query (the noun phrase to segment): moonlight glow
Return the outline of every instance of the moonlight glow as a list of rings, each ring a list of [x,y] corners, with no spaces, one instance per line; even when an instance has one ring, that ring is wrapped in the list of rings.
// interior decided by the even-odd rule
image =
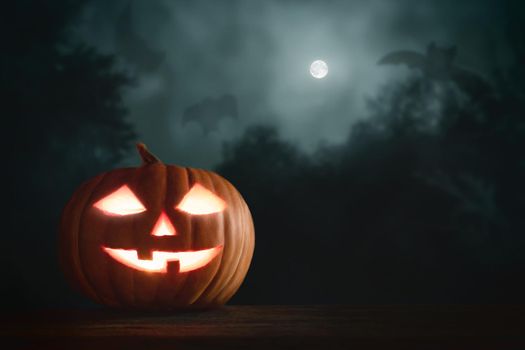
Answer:
[[[315,60],[310,66],[310,73],[313,77],[317,79],[321,79],[325,77],[328,73],[328,68],[327,63],[321,60]]]

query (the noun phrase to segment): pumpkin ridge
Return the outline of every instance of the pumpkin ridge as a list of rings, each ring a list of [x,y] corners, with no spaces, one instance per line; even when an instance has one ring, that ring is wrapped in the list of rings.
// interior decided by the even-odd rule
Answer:
[[[221,249],[220,256],[215,258],[219,260],[218,262],[218,266],[213,275],[211,275],[206,284],[196,296],[194,296],[190,302],[191,305],[196,304],[205,293],[209,287],[215,279],[221,268],[224,251],[225,243],[224,235],[225,229],[225,215],[224,211],[218,214],[221,215],[221,224],[220,230],[222,235],[222,239],[223,243],[222,244],[223,248]],[[212,188],[211,189],[214,193],[218,193],[217,188],[215,182],[209,172],[205,171],[200,172],[204,173],[210,180]]]
[[[168,167],[162,163],[162,167],[159,167],[159,171],[165,172],[161,177],[160,182],[164,177],[164,183],[162,183],[162,188],[160,189],[162,196],[160,201],[161,205],[161,213],[166,207],[166,200],[167,196],[166,194],[168,179]],[[159,282],[157,278],[154,278],[155,288],[151,293],[148,293],[148,299],[146,302],[149,306],[155,299],[158,293],[159,287]],[[138,290],[135,290],[135,297],[136,299],[136,294]],[[144,234],[148,234],[145,231]],[[135,277],[136,274],[132,275]]]
[[[155,291],[153,294],[151,302],[153,303],[153,305],[157,303],[161,303],[161,299],[160,301],[159,298],[162,282],[157,282]],[[166,165],[165,168],[165,184],[166,184],[164,192],[166,192],[168,188],[169,181],[169,177],[170,173],[168,167],[170,166]],[[164,206],[166,207],[167,194],[164,197]]]
[[[189,239],[189,249],[194,250],[193,243],[194,245],[194,236],[196,228],[200,226],[196,223],[197,218],[191,214],[189,218],[190,224],[190,228],[189,232],[192,233],[188,235]],[[188,191],[198,182],[197,177],[194,173],[195,169],[188,167],[183,167],[186,174],[188,185]],[[187,282],[188,284],[189,275],[185,275],[184,280],[182,283],[182,288],[178,291],[177,296],[182,292],[183,295]]]
[[[233,227],[235,223],[230,212],[225,212],[227,213],[223,213],[223,243],[224,247],[221,253],[219,269],[218,269],[210,282],[199,298],[200,299],[195,301],[195,303],[198,303],[205,299],[212,303],[214,302],[217,285],[220,285],[224,279],[225,274],[222,263],[225,257],[226,253],[226,248],[228,245],[229,249],[235,250],[236,246],[230,247],[230,245],[235,244],[229,241],[236,242],[236,240],[231,237],[235,231]],[[226,185],[223,196],[228,196],[224,199],[229,203],[229,210],[233,210],[231,205],[235,192],[230,191],[230,190]]]
[[[240,260],[239,259],[239,264],[233,276],[234,280],[241,279],[237,282],[233,283],[233,287],[230,291],[226,298],[227,300],[235,294],[242,284],[247,273],[254,253],[255,235],[253,221],[250,220],[248,223],[245,219],[242,220],[243,226],[243,231],[244,236],[243,247],[243,253]],[[251,213],[247,204],[243,198],[239,195],[239,200],[243,209],[241,212],[243,217],[249,216],[251,219]],[[232,184],[229,185],[235,188]]]
[[[237,258],[236,260],[235,269],[231,275],[229,275],[229,276],[215,295],[213,300],[218,300],[223,292],[225,292],[223,291],[229,287],[230,287],[231,280],[235,277],[240,265],[240,263],[245,253],[245,247],[246,235],[244,231],[242,226],[240,231],[241,232],[241,240],[240,247],[237,248],[238,249],[240,248],[240,253]],[[240,211],[242,218],[243,219],[244,219],[244,215],[243,211]]]
[[[236,257],[234,267],[235,265],[235,270],[229,276],[228,274],[226,278],[223,282],[221,288],[216,291],[212,299],[215,301],[220,298],[221,295],[226,288],[231,287],[230,284],[232,280],[236,275],[243,257],[245,253],[245,244],[247,233],[244,229],[244,210],[238,211],[241,216],[241,220],[236,220],[241,223],[242,226],[236,228],[235,232],[240,232],[241,241],[237,249],[241,248],[240,249],[240,253]],[[233,200],[237,202],[237,204],[240,208],[244,209],[243,204],[239,195],[236,192]],[[231,190],[229,187],[228,189],[230,192]],[[238,240],[239,236],[235,238]]]
[[[68,272],[66,274],[80,291],[82,291],[84,286],[88,288],[88,294],[91,293],[97,300],[102,301],[93,286],[87,278],[82,266],[79,250],[78,237],[82,215],[78,215],[78,219],[74,222],[65,223],[64,215],[68,214],[72,211],[74,211],[79,201],[81,202],[83,197],[79,194],[90,193],[96,187],[104,175],[99,175],[94,179],[84,182],[66,205],[62,214],[60,238],[59,246],[60,250],[60,258],[63,268],[67,268]],[[64,245],[63,241],[68,242],[72,242],[73,240],[72,236],[74,236],[76,240],[75,248],[74,251],[67,254],[64,251]],[[75,259],[75,255],[78,260],[76,264],[72,263]],[[73,226],[73,235],[71,232],[71,226]],[[72,244],[68,244],[68,251]],[[97,180],[95,184],[91,183],[96,180]],[[88,202],[86,201],[84,205]],[[78,272],[80,276],[77,275]]]
[[[173,292],[171,300],[172,300],[172,304],[177,304],[174,301],[181,291],[183,291],[187,280],[187,276],[185,275],[183,280],[180,284],[179,288]],[[188,168],[184,167],[182,167],[187,179],[188,188],[187,190],[191,189],[192,184],[189,172],[188,173]],[[190,217],[189,221],[189,225],[190,227],[189,232],[193,232],[193,217]],[[192,238],[190,234],[189,236],[191,238]],[[191,240],[190,242],[190,247],[191,245]]]
[[[193,176],[192,177],[191,169],[187,167],[184,167],[184,171],[186,175],[188,187],[187,191],[188,190],[189,191],[195,183],[195,180]],[[190,249],[192,249],[193,243],[193,233],[195,225],[195,219],[193,215],[189,217],[190,228],[189,231],[191,234],[187,236],[190,238],[189,245]],[[179,294],[183,291],[188,280],[188,275],[185,275],[184,280],[181,285],[181,287],[177,292],[175,296]]]
[[[163,203],[165,209],[166,208],[168,207],[167,198],[168,198],[167,193],[168,186],[170,173],[167,165],[163,166],[164,172],[164,178],[165,180],[164,184],[164,188],[162,192],[164,197],[161,203]],[[149,302],[154,304],[158,302],[158,298],[159,294],[160,286],[162,283],[157,280],[156,281],[155,290],[152,294],[152,298]]]
[[[151,304],[154,299],[157,292],[159,283],[157,279],[153,278],[155,285],[155,290],[150,293],[145,293],[141,294],[141,289],[140,287],[144,282],[139,272],[131,270],[132,292],[133,303],[138,307],[142,308],[147,307]],[[158,177],[166,179],[167,167],[161,163],[153,163],[158,164],[162,166],[157,166],[151,170],[148,166],[153,164],[146,164],[136,169],[136,171],[131,181],[137,189],[145,176],[150,176],[146,171],[154,171],[155,173],[163,171],[165,173]],[[133,234],[132,236],[133,246],[138,247],[142,244],[140,237],[144,235],[148,235],[148,231],[141,231],[137,229],[139,217],[133,217],[132,224],[132,230]],[[164,188],[156,189],[163,195],[162,200],[160,200],[161,206],[161,212],[163,209],[162,205],[165,201],[166,193],[166,185]],[[157,186],[161,187],[161,182],[156,184]]]
[[[237,265],[234,272],[223,286],[215,298],[221,303],[220,299],[230,299],[235,294],[242,284],[247,271],[244,272],[239,269],[244,269],[244,260],[248,259],[250,262],[253,256],[253,251],[249,252],[248,250],[251,246],[252,236],[249,231],[253,231],[253,227],[246,227],[244,218],[247,213],[247,206],[242,198],[239,196],[240,205],[244,208],[241,211],[242,219],[241,221],[243,226],[241,231],[243,236],[242,241],[241,253],[237,262]],[[240,281],[236,282],[239,277]]]
[[[167,192],[169,181],[170,172],[169,171],[168,165],[163,166],[164,174],[164,187],[162,191],[163,195],[163,200],[160,202],[164,205],[164,209],[168,207],[167,199],[169,197],[167,196]],[[152,292],[152,298],[149,303],[153,302],[154,304],[158,301],[157,300],[162,282],[159,282],[156,278],[155,283],[156,281],[155,290],[153,294]]]
[[[119,266],[116,266],[110,263],[106,263],[105,268],[105,274],[104,278],[108,285],[107,289],[110,290],[113,297],[116,301],[117,305],[120,307],[129,303],[126,296],[122,291],[122,287],[116,284],[118,279],[116,278],[112,278],[112,275],[116,275],[121,278],[123,276],[118,276],[118,272]],[[104,241],[108,241],[107,240],[108,235],[113,235],[116,233],[114,231],[108,230],[108,226],[111,226],[106,223],[104,229],[101,233]],[[111,180],[112,183],[115,182],[121,183],[121,178],[119,177],[117,182],[115,178],[111,179],[106,179],[105,181]],[[134,286],[133,276],[131,272],[132,289]],[[138,168],[132,168],[131,171],[136,171]],[[128,184],[132,182],[128,179]],[[127,173],[122,173],[121,176]],[[103,185],[102,182],[99,186]],[[109,259],[106,256],[105,259]],[[125,178],[127,176],[122,176]]]
[[[137,291],[135,287],[137,283],[136,284],[135,275],[136,275],[135,271],[130,270],[127,274],[130,274],[131,285],[130,290],[132,291],[131,296],[132,302],[130,302],[136,306],[138,306],[137,299]],[[130,236],[132,237],[131,241],[133,242],[133,246],[137,247],[136,231],[137,221],[137,216],[133,217],[132,218],[131,226],[133,234]],[[143,167],[139,167],[134,174],[135,175],[133,179],[129,181],[130,183],[134,182],[135,178],[138,178],[141,172],[142,168]],[[113,282],[112,285],[114,286]]]
[[[80,241],[80,236],[82,228],[82,223],[84,215],[92,200],[96,189],[102,183],[109,173],[107,172],[102,174],[99,181],[94,185],[89,193],[88,198],[84,204],[80,212],[81,212],[77,230],[76,235],[78,236],[77,243],[81,242]],[[83,275],[90,286],[96,291],[95,285],[88,275],[84,268],[84,259],[83,259],[79,244],[77,244],[78,251],[77,251],[80,263],[80,267]],[[105,301],[105,298],[101,297],[100,293],[96,293],[98,298],[103,301]],[[114,303],[108,302],[112,305]],[[118,304],[118,302],[114,301]]]
[[[229,181],[225,180],[225,183],[229,188],[237,193],[236,197],[242,209],[239,213],[241,217],[240,223],[243,225],[239,231],[243,236],[241,252],[234,272],[223,286],[215,298],[219,303],[223,303],[231,298],[235,294],[242,284],[249,268],[250,262],[253,258],[255,238],[253,221],[251,220],[247,221],[246,218],[251,218],[251,213],[247,204],[243,198]]]

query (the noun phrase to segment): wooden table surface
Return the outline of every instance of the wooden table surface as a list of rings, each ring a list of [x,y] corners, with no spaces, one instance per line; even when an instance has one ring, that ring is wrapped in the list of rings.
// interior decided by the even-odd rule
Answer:
[[[386,306],[229,306],[210,311],[175,313],[155,313],[123,312],[108,310],[54,310],[20,313],[4,313],[1,318],[0,336],[16,349],[155,349],[277,349],[420,349],[525,349],[525,305],[390,305]]]

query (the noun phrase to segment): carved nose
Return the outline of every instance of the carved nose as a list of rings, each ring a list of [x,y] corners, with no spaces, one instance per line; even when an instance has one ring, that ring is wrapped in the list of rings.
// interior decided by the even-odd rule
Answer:
[[[151,233],[151,235],[156,236],[175,236],[177,233],[171,221],[164,211],[162,212],[157,221]]]

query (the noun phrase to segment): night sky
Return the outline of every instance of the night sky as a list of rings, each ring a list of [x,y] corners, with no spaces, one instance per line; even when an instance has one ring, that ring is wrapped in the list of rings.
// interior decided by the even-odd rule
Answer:
[[[498,1],[250,1],[153,1],[94,1],[89,3],[78,22],[78,36],[104,52],[118,55],[119,62],[137,78],[137,86],[125,93],[126,105],[130,111],[129,118],[136,127],[139,136],[167,162],[200,167],[211,167],[221,160],[223,143],[238,138],[249,125],[262,124],[277,126],[283,138],[300,146],[303,151],[312,152],[320,145],[340,144],[345,141],[349,129],[355,122],[368,116],[366,101],[376,95],[379,89],[393,79],[401,79],[410,73],[405,66],[377,66],[378,60],[391,51],[404,49],[424,52],[431,41],[444,46],[456,45],[459,51],[456,62],[486,75],[495,62],[487,59],[488,52],[498,63],[506,63],[508,52],[501,38],[507,8]],[[207,132],[197,123],[182,123],[185,109],[208,98],[216,99],[226,94],[232,94],[237,99],[239,119],[222,118],[215,131]],[[307,73],[310,62],[321,58],[329,64],[330,74],[323,80],[315,80]],[[149,55],[162,57],[158,60],[143,58]]]
[[[256,244],[254,258],[246,279],[232,302],[244,304],[479,303],[523,302],[525,262],[525,118],[525,9],[519,0],[426,1],[236,0],[229,1],[21,0],[2,4],[3,37],[0,88],[6,99],[1,111],[6,148],[4,153],[7,226],[1,264],[6,273],[1,292],[1,308],[95,306],[67,285],[57,260],[58,228],[63,207],[78,186],[96,175],[116,168],[140,165],[134,144],[142,142],[165,163],[213,170],[228,179],[241,193],[251,209],[255,224]],[[327,77],[317,80],[309,74],[310,63],[321,58],[329,68]]]

